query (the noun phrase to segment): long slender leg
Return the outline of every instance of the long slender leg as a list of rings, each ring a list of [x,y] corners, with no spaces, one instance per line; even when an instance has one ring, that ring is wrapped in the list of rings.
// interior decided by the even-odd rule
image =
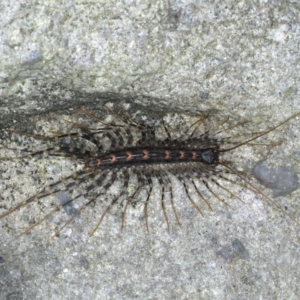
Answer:
[[[169,231],[170,227],[165,205],[165,188],[163,179],[160,176],[157,178],[161,188],[161,205],[163,213],[167,226],[167,230]]]
[[[211,211],[213,211],[213,210],[209,202],[203,195],[199,190],[197,186],[196,185],[194,180],[192,180],[193,185],[196,191],[200,198],[204,201]]]
[[[126,204],[124,210],[122,214],[122,220],[121,229],[122,231],[125,226],[125,217],[127,209],[127,208],[134,198],[139,192],[142,187],[142,185],[139,185],[135,190],[133,194],[127,199]]]
[[[226,165],[222,163],[222,165],[226,168],[231,172],[241,179],[250,187],[268,201],[275,206],[278,210],[282,212],[292,220],[298,224],[299,226],[300,224],[300,222],[296,220],[293,216],[289,214],[278,204],[264,193],[256,187],[237,171],[227,165]],[[288,120],[291,119],[290,117]],[[275,127],[276,128],[279,126]],[[285,122],[287,122],[286,120]],[[283,122],[282,124],[284,124]]]
[[[120,107],[121,106],[116,105],[115,107],[116,107],[126,116],[122,116],[119,112],[116,112],[116,110],[107,106],[106,105],[106,109],[112,113],[114,115],[120,120],[124,123],[130,126],[134,127],[143,128],[147,127],[149,126],[140,123],[131,116],[127,111]]]
[[[66,202],[60,206],[58,206],[47,214],[41,219],[21,233],[20,235],[22,235],[28,232],[34,228],[39,225],[44,221],[50,216],[57,212],[63,207],[73,202],[77,199],[82,196],[84,197],[88,194],[90,190],[92,185],[90,185],[85,191],[85,192],[78,195],[78,196],[74,197]],[[91,173],[86,176],[75,182],[65,185],[67,186],[63,190],[59,190],[54,193],[67,190],[68,191],[75,186],[80,186],[80,184],[84,182],[94,174]],[[106,176],[108,172],[104,172],[97,178],[92,178],[94,179],[96,183],[101,184],[103,180]],[[64,228],[71,222],[67,221],[67,223],[58,231],[56,232],[58,233]],[[71,220],[73,220],[78,213],[77,211],[74,216],[72,216]],[[47,194],[40,198],[42,198],[52,194]],[[82,206],[86,206],[93,201],[89,201],[88,204]],[[83,209],[82,207],[78,210],[80,211]]]
[[[56,231],[53,235],[53,237],[55,237],[59,236],[60,232],[66,227],[74,220],[76,216],[80,214],[88,205],[91,202],[89,202],[86,204],[81,206],[73,215],[66,223],[65,221],[65,224],[57,230]],[[78,195],[78,197],[72,199],[72,201],[76,200],[77,198],[82,196],[83,195]]]
[[[178,216],[175,206],[173,194],[172,185],[170,179],[168,175],[165,171],[161,170],[159,171],[163,177],[164,182],[165,180],[165,185],[168,189],[170,193],[170,199],[172,210],[174,214],[176,221],[179,226],[181,226],[181,222]]]
[[[99,220],[96,225],[92,231],[89,235],[92,236],[99,227],[102,221],[107,213],[118,201],[126,192],[127,191],[126,188],[123,188],[122,192],[117,196],[113,198],[113,199],[104,211],[101,216]],[[117,172],[115,169],[114,174],[112,177],[112,181],[110,178],[109,182],[103,187],[105,191],[106,190],[110,188],[114,182],[117,176]],[[126,184],[122,186],[128,186],[128,183]],[[125,178],[126,180],[126,175]],[[128,179],[129,181],[129,178]]]
[[[188,191],[188,188],[185,181],[187,179],[193,180],[192,179],[187,173],[186,178],[185,177],[182,173],[180,169],[176,169],[178,170],[174,170],[173,173],[183,186],[185,190],[185,192],[188,197],[188,198],[192,204],[201,215],[204,216],[203,212],[202,211],[199,207],[193,200],[190,195]]]
[[[82,195],[78,195],[78,196],[72,199],[64,204],[60,206],[58,206],[47,214],[42,218],[35,223],[19,234],[20,236],[25,234],[32,230],[34,228],[39,225],[52,215],[55,213],[56,213],[61,210],[61,207],[63,207],[70,203],[70,202],[75,200],[81,196]],[[55,235],[57,236],[60,231],[68,225],[71,221],[70,222],[66,222],[66,226],[65,224],[59,231],[57,231]],[[80,208],[72,217],[71,220],[72,220],[78,215],[81,210]]]
[[[140,139],[137,143],[137,146],[142,146],[153,145],[154,143],[157,144],[157,141],[155,141],[155,131],[154,129],[150,127],[151,128],[146,128],[146,130],[141,130],[141,141]]]
[[[86,204],[82,205],[76,213],[63,225],[60,229],[56,231],[55,235],[57,236],[66,226],[72,222],[77,215],[91,203],[95,201],[102,193],[103,195],[103,190],[107,190],[114,182],[116,178],[116,172],[114,172],[111,178],[109,178],[107,183],[103,189],[95,195],[94,195],[92,199],[87,202]],[[97,179],[96,179],[94,184],[88,186],[85,193],[78,195],[86,197],[90,190],[98,186],[101,186],[102,183],[104,178],[103,176],[101,176]],[[69,202],[74,200],[79,197],[76,197],[67,202]],[[125,183],[123,187],[124,189],[127,185],[125,180]],[[123,193],[120,194],[118,198],[120,198]],[[105,172],[105,176],[107,175],[107,172]],[[93,232],[96,231],[96,227]],[[129,178],[127,182],[128,183]]]
[[[132,146],[133,142],[133,136],[130,130],[128,129],[130,128],[124,128],[125,133],[127,138],[127,144],[128,146]]]
[[[61,189],[55,189],[55,187],[64,182],[70,179],[72,179],[79,176],[84,175],[82,178],[78,179],[78,182],[82,182],[85,181],[88,176],[93,173],[93,171],[87,170],[83,171],[80,171],[76,173],[61,179],[58,181],[48,186],[47,186],[45,190],[38,193],[22,202],[10,209],[6,212],[0,215],[0,219],[3,218],[8,215],[29,204],[29,203],[36,202],[40,199],[58,192],[63,191],[65,191],[69,188],[66,186]]]
[[[218,196],[212,189],[209,185],[207,181],[208,180],[203,179],[201,180],[212,195],[214,196],[221,202],[227,206],[231,208],[232,208],[226,201]]]
[[[149,175],[147,172],[145,175],[146,180],[148,183],[149,189],[147,195],[146,202],[145,200],[144,210],[145,222],[147,233],[149,233],[148,215],[148,208],[149,200],[151,196],[153,189],[153,184],[150,173]]]
[[[0,160],[8,160],[19,159],[37,156],[39,155],[48,156],[59,156],[70,157],[74,156],[78,159],[82,159],[89,156],[93,156],[94,154],[93,152],[86,149],[75,147],[63,145],[57,145],[49,147],[36,151],[32,151],[29,149],[10,149],[5,147],[6,149],[11,150],[17,150],[21,152],[26,152],[26,154],[17,156],[4,157],[0,157]],[[58,140],[58,139],[62,137],[63,136],[58,136],[60,137],[50,138],[53,139]],[[73,134],[67,134],[69,135],[64,135],[66,136],[70,136]]]
[[[211,177],[212,182],[213,182],[222,189],[226,191],[228,193],[233,197],[237,199],[241,202],[245,204],[245,202],[239,197],[233,193],[228,189],[226,188],[222,185],[212,178]]]
[[[144,207],[145,223],[147,232],[149,233],[149,229],[148,216],[148,207],[149,199],[152,193],[153,187],[153,185],[151,185],[149,190],[147,194],[147,196]]]

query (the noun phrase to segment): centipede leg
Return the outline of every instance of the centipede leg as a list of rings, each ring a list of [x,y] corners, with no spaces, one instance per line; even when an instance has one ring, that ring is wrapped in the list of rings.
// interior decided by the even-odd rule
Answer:
[[[201,180],[211,194],[215,197],[221,202],[225,205],[231,208],[232,208],[226,201],[218,196],[212,189],[209,185],[207,181],[208,180],[203,179]]]
[[[144,210],[145,222],[147,233],[149,233],[148,215],[148,208],[149,200],[153,190],[153,185],[152,180],[150,174],[145,173],[145,178],[148,184],[149,188],[149,189],[147,193],[147,197],[144,206]]]
[[[168,189],[170,193],[170,200],[173,213],[175,217],[176,221],[179,226],[181,226],[181,222],[177,213],[174,201],[173,192],[171,182],[169,177],[167,173],[166,172],[161,170],[160,172],[163,177],[162,177],[165,182],[165,185]]]
[[[126,193],[126,189],[124,188],[123,189],[119,196],[114,197],[114,198],[107,207],[102,214],[99,220],[96,225],[92,231],[89,235],[92,236],[99,227],[101,223],[108,211],[112,208],[115,203],[117,203],[120,198]],[[112,178],[109,181],[103,188],[105,190],[109,189],[112,185],[116,179],[117,175],[117,171],[115,170],[114,169],[113,174]],[[126,185],[126,182],[123,186],[128,186],[128,181]],[[126,180],[126,175],[125,178]],[[129,176],[128,179],[129,181]]]
[[[161,205],[163,213],[167,226],[167,230],[169,231],[170,227],[165,205],[165,188],[164,183],[161,177],[159,177],[158,180],[161,187]]]

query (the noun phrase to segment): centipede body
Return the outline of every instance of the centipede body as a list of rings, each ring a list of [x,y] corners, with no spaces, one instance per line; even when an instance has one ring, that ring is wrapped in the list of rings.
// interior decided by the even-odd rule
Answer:
[[[87,208],[97,210],[90,233],[91,236],[96,232],[105,220],[106,216],[113,213],[119,217],[121,229],[125,227],[127,213],[130,207],[139,206],[145,225],[146,231],[150,232],[149,219],[152,215],[148,212],[153,201],[158,200],[167,231],[171,226],[171,219],[178,225],[182,224],[176,201],[186,201],[203,217],[206,211],[214,211],[213,202],[230,207],[232,199],[244,203],[243,199],[232,187],[242,190],[246,189],[258,194],[278,209],[284,211],[245,174],[234,164],[234,158],[239,155],[241,147],[256,148],[268,148],[264,144],[267,135],[296,117],[299,113],[292,116],[276,126],[268,127],[263,131],[257,132],[250,131],[246,134],[239,134],[239,126],[248,127],[248,121],[231,120],[226,116],[200,112],[194,115],[194,122],[187,124],[183,122],[178,131],[165,123],[165,115],[161,113],[161,121],[154,126],[135,118],[120,106],[106,107],[111,117],[108,121],[102,121],[87,109],[81,110],[79,115],[83,117],[82,121],[69,121],[69,128],[67,132],[53,132],[47,135],[35,133],[27,134],[11,130],[6,131],[3,139],[18,144],[13,147],[3,146],[2,162],[8,163],[12,161],[28,164],[28,161],[42,162],[51,159],[69,159],[72,166],[69,175],[60,177],[43,184],[41,189],[24,199],[23,195],[11,196],[16,201],[9,207],[1,207],[0,220],[13,217],[14,213],[20,209],[30,213],[30,207],[41,205],[43,212],[42,217],[30,219],[31,224],[20,233],[27,233],[58,215],[64,217],[55,227],[53,235],[57,236],[75,221]],[[178,181],[185,195],[184,199],[177,199],[173,187],[173,181]],[[59,203],[55,202],[46,203],[51,197],[62,198],[62,193],[68,193],[67,198]],[[22,148],[23,140],[30,140],[32,144],[31,148]],[[260,142],[262,146],[250,146],[253,141]],[[297,218],[287,215],[297,223]],[[114,191],[110,191],[116,186],[120,187]]]

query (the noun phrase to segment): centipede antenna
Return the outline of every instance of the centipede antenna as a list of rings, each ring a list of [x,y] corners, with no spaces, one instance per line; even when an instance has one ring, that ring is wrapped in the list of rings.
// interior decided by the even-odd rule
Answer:
[[[241,143],[233,147],[225,149],[221,149],[218,151],[223,152],[227,152],[235,149],[249,143],[250,142],[259,138],[267,134],[285,124],[291,120],[292,119],[300,115],[300,112],[298,112],[288,118],[277,125],[267,130],[256,136]]]

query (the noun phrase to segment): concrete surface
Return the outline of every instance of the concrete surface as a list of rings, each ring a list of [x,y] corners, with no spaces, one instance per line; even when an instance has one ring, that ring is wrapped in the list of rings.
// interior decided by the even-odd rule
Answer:
[[[110,97],[125,95],[127,100],[148,106],[196,109],[215,109],[252,120],[261,130],[266,125],[274,124],[300,110],[299,91],[299,19],[300,7],[297,1],[224,1],[218,5],[213,1],[101,1],[71,1],[51,2],[33,1],[29,3],[1,1],[0,56],[1,128],[20,123],[25,128],[37,124],[46,127],[42,120],[60,122],[57,117],[86,104],[100,106]],[[143,221],[136,217],[129,219],[126,229],[121,233],[117,221],[113,218],[90,240],[82,233],[87,223],[77,224],[59,238],[50,239],[46,225],[28,235],[17,237],[13,232],[25,218],[20,214],[0,222],[0,299],[299,299],[299,226],[259,197],[245,191],[241,195],[247,204],[234,204],[234,210],[218,207],[203,218],[192,209],[183,206],[180,210],[183,227],[173,226],[169,233],[165,229],[158,205],[153,207],[153,229],[150,234],[146,234]],[[277,161],[290,163],[298,172],[299,148],[298,118],[276,135],[284,142],[269,154]],[[0,168],[10,172],[8,180],[19,183],[19,188],[13,191],[17,197],[25,189],[31,190],[39,187],[28,185],[28,178],[19,179],[18,163],[3,163]],[[276,200],[299,218],[299,190],[290,195]],[[1,207],[8,200],[1,186]],[[247,154],[250,161],[257,162],[258,157],[251,153]],[[98,96],[89,98],[85,92],[99,92]],[[43,115],[44,112],[54,112],[54,116]]]

